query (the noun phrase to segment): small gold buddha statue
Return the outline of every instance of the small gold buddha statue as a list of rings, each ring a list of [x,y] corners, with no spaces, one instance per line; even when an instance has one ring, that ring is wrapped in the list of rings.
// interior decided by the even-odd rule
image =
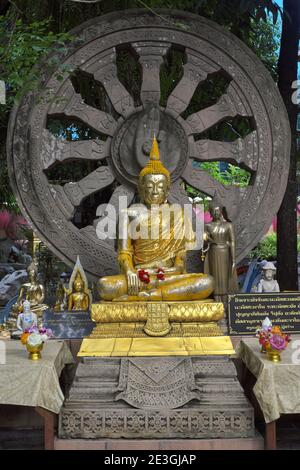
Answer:
[[[79,259],[77,256],[77,260],[72,274],[70,280],[68,292],[68,311],[88,311],[90,307],[92,301],[91,292],[88,288],[88,282],[85,274]]]
[[[38,273],[36,264],[33,260],[27,268],[28,278],[28,282],[24,283],[20,288],[17,301],[12,308],[12,317],[17,318],[18,314],[23,312],[23,302],[26,300],[30,302],[31,310],[34,313],[40,318],[42,317],[43,313],[48,307],[47,305],[43,303],[45,295],[44,290],[44,286],[37,281],[37,277]]]
[[[119,231],[123,236],[118,241],[118,258],[121,274],[113,276],[102,277],[99,281],[99,295],[103,300],[124,302],[137,301],[194,301],[208,298],[212,294],[214,287],[214,281],[212,276],[199,273],[186,273],[186,259],[187,243],[196,235],[186,230],[186,221],[184,217],[183,209],[175,211],[172,217],[164,217],[167,208],[171,212],[167,199],[170,186],[170,173],[161,163],[157,140],[154,136],[149,162],[139,173],[138,188],[141,204],[133,204],[120,216]],[[140,236],[134,237],[126,227],[142,226]],[[185,226],[184,230],[180,233],[180,229]]]

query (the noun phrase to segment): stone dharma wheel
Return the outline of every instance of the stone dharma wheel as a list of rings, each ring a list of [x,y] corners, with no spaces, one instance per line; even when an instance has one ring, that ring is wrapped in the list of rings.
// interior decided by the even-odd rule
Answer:
[[[92,277],[116,273],[118,268],[114,243],[97,239],[95,227],[98,220],[105,215],[105,205],[109,202],[118,208],[120,194],[127,197],[128,205],[133,201],[138,173],[147,161],[153,132],[157,133],[163,162],[170,171],[173,183],[170,201],[183,203],[188,199],[184,188],[186,184],[210,196],[215,196],[223,202],[235,227],[237,243],[237,259],[241,260],[258,242],[267,230],[280,205],[287,183],[290,147],[290,132],[287,116],[276,85],[258,58],[237,38],[209,20],[188,13],[162,11],[160,17],[143,10],[131,10],[114,13],[88,21],[71,32],[76,39],[68,48],[68,53],[57,54],[56,61],[64,66],[63,81],[56,72],[48,76],[41,70],[43,84],[41,90],[26,96],[14,110],[10,120],[8,140],[8,156],[11,181],[19,204],[24,214],[31,222],[38,236],[64,261],[73,266],[79,254],[84,268]],[[206,161],[224,161],[245,169],[251,174],[250,184],[245,187],[221,185],[196,163]],[[124,48],[130,49],[140,69],[141,79],[137,97],[125,87],[118,74],[118,57]],[[210,78],[219,75],[226,77],[227,84],[217,101],[201,110],[190,106],[194,95]],[[74,119],[93,131],[93,137],[87,140],[66,139],[54,134],[48,124],[50,119]],[[161,103],[161,68],[173,50],[179,50],[183,57],[182,69],[165,101]],[[90,165],[91,171],[76,181],[50,181],[47,172],[54,167],[71,162],[85,161]],[[238,119],[251,123],[251,130],[245,135],[238,135],[231,141],[209,139],[208,132],[222,122],[231,122]],[[79,80],[87,76],[104,90],[107,105],[103,108],[88,104],[73,82],[74,73]],[[86,226],[76,224],[76,212],[86,199],[100,194],[100,207]]]

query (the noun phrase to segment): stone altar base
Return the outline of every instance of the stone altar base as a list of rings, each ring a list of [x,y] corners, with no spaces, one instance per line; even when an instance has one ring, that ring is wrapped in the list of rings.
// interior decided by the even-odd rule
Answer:
[[[252,407],[246,398],[238,381],[235,366],[228,356],[194,356],[196,357],[90,358],[83,358],[78,367],[74,381],[59,417],[59,439],[101,439],[105,438],[154,439],[215,439],[254,438],[254,415]]]

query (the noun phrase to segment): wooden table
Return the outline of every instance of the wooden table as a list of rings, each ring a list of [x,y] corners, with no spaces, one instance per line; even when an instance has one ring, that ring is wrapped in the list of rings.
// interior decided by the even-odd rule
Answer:
[[[250,401],[254,408],[256,414],[258,413],[259,415],[263,414],[259,404],[253,392],[253,388],[256,382],[256,378],[250,371],[247,366],[243,362],[243,370],[241,378],[241,383],[245,391],[246,396]],[[276,450],[276,420],[266,423],[265,421],[265,450]]]
[[[57,415],[54,413],[50,411],[40,407],[35,407],[35,411],[43,418],[44,426],[44,449],[47,450],[54,450],[55,429],[56,427],[57,419]]]
[[[293,359],[294,350],[291,343],[286,350],[281,354],[282,360],[278,363],[268,360],[265,354],[261,353],[261,347],[256,338],[248,338],[241,340],[238,350],[238,355],[243,361],[244,367],[241,381],[247,395],[255,408],[260,410],[263,415],[265,422],[265,449],[272,450],[276,450],[276,423],[282,414],[296,414],[300,413],[300,364],[295,363]],[[300,336],[293,335],[292,340],[299,340]]]
[[[0,366],[0,405],[12,405],[32,407],[43,418],[44,424],[44,448],[50,450],[54,449],[54,440],[55,428],[59,412],[64,400],[64,396],[59,383],[59,378],[66,364],[73,364],[74,360],[66,341],[60,340],[50,340],[45,343],[42,352],[42,359],[38,361],[33,361],[28,359],[28,354],[25,347],[19,341],[13,340],[5,340],[5,361],[1,361]]]

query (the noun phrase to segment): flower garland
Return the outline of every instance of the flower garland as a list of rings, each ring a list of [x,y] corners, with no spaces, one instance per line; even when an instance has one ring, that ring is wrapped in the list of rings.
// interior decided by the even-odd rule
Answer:
[[[140,281],[146,284],[149,284],[150,282],[150,276],[149,272],[143,269],[139,269],[138,272],[138,277]],[[165,273],[163,269],[161,268],[159,268],[156,273],[156,276],[157,280],[161,280],[159,281],[165,280]]]

